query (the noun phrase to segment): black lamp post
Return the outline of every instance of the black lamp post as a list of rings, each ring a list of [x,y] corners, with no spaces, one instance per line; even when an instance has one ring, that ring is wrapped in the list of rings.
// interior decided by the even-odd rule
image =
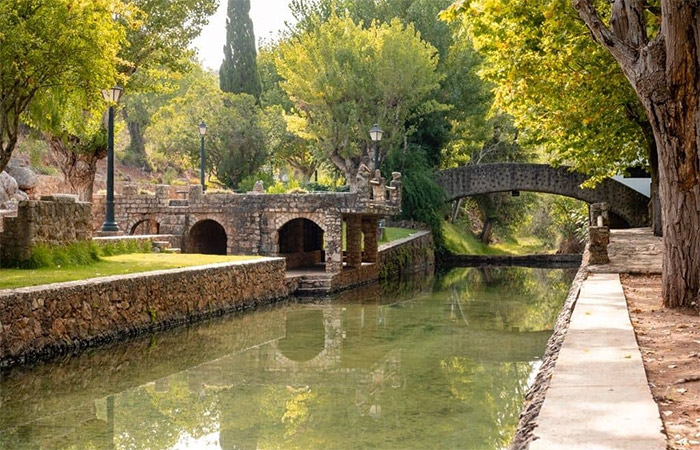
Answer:
[[[374,144],[374,165],[373,170],[379,169],[379,143],[382,139],[384,131],[376,123],[369,132],[371,139]]]
[[[109,103],[108,118],[108,147],[107,170],[107,185],[106,212],[105,221],[102,227],[102,232],[119,232],[119,227],[115,221],[114,208],[114,108],[118,103],[124,90],[116,84],[113,88],[109,89],[103,90],[103,97]]]
[[[205,175],[205,167],[206,163],[205,152],[205,144],[204,140],[207,130],[207,126],[203,120],[199,126],[200,139],[201,137],[200,144],[201,142],[200,151],[200,180],[203,192],[207,191],[206,190]]]

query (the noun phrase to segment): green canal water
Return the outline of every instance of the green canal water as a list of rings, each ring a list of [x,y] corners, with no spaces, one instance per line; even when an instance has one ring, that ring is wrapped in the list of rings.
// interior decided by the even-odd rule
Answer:
[[[456,269],[437,276],[425,275],[409,281],[354,290],[322,302],[290,302],[254,312],[232,316],[36,366],[15,369],[0,374],[0,449],[115,450],[198,449],[505,449],[516,426],[525,393],[533,379],[559,311],[574,275],[571,271],[512,268],[495,269]]]

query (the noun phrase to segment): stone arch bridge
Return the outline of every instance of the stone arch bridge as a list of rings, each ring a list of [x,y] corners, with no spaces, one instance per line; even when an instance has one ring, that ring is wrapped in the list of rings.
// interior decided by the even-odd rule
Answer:
[[[611,179],[605,179],[593,189],[584,189],[580,187],[590,177],[584,174],[572,171],[567,167],[554,167],[542,164],[510,163],[496,163],[494,164],[468,165],[458,168],[441,171],[436,174],[437,183],[446,191],[448,202],[473,195],[515,191],[526,191],[555,194],[573,198],[590,203],[609,203],[611,212],[623,220],[631,227],[649,226],[648,197],[621,183]]]

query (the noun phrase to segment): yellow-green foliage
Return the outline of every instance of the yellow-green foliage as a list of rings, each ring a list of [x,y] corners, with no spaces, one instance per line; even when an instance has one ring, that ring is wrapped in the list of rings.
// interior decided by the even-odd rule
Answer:
[[[99,254],[102,256],[112,256],[125,254],[142,253],[150,253],[152,250],[152,243],[148,240],[138,240],[131,239],[127,240],[118,240],[114,242],[99,243]]]
[[[31,257],[29,260],[19,263],[15,262],[7,265],[11,267],[20,267],[24,269],[35,269],[45,267],[59,268],[63,266],[84,266],[99,261],[99,251],[97,246],[93,242],[85,243],[80,242],[64,246],[58,246],[38,245],[33,248]]]
[[[445,241],[445,247],[449,252],[457,254],[484,255],[517,255],[545,253],[549,250],[544,242],[535,237],[512,237],[496,244],[484,244],[463,224],[454,224],[446,222],[443,225],[443,230]]]

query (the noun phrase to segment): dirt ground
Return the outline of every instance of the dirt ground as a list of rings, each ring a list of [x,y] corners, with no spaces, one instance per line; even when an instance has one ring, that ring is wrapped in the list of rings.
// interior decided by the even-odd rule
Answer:
[[[668,437],[668,448],[673,450],[682,449],[700,449],[700,316],[696,310],[670,310],[662,307],[661,292],[661,277],[654,275],[621,275],[622,281],[630,312],[653,395],[658,405]]]

